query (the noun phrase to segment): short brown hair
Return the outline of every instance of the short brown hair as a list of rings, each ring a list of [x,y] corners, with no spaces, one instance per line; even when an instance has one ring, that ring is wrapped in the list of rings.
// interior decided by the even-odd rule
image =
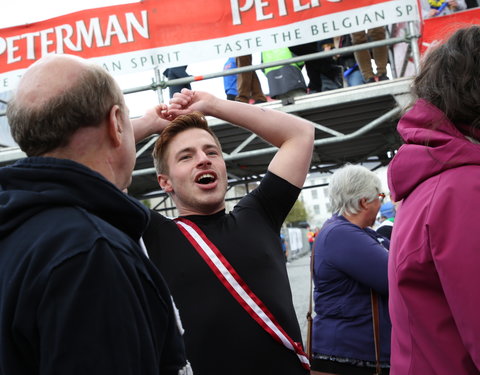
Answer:
[[[457,126],[461,124],[469,125],[473,128],[480,128],[480,26],[476,25],[465,28],[459,29],[443,44],[435,48],[427,54],[422,63],[420,71],[413,83],[413,91],[414,97],[424,99],[431,103],[444,112],[453,124]]]
[[[210,134],[214,139],[219,148],[221,149],[220,143],[217,137],[210,128],[206,119],[202,113],[198,112],[193,112],[189,114],[179,116],[172,121],[162,132],[156,142],[152,154],[157,174],[168,173],[167,156],[167,152],[168,146],[175,137],[177,135],[189,129],[196,128],[204,130]]]
[[[29,156],[39,156],[60,147],[67,145],[72,135],[80,128],[100,125],[108,116],[110,110],[115,104],[119,105],[122,112],[126,116],[125,106],[122,92],[110,74],[101,67],[91,64],[81,74],[76,82],[70,83],[70,87],[59,95],[54,96],[38,107],[33,107],[22,101],[12,98],[7,107],[7,116],[13,138],[24,152]]]

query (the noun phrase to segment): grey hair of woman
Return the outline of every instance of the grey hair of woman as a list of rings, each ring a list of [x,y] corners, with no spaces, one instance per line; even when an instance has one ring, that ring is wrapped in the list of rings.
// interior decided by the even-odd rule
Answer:
[[[363,166],[348,164],[334,172],[331,179],[329,187],[329,194],[331,209],[334,214],[346,215],[352,215],[357,214],[360,210],[359,201],[363,198],[367,199],[367,202],[371,202],[378,198],[378,194],[382,191],[382,185],[378,176]]]

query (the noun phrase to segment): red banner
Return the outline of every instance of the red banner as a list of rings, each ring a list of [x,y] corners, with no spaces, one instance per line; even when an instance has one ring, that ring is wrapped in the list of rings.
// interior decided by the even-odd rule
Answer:
[[[258,0],[186,0],[180,1],[146,0],[137,3],[85,10],[32,24],[9,28],[0,30],[0,91],[8,90],[24,69],[42,56],[49,53],[66,53],[94,59],[113,74],[129,73],[153,68],[159,65],[163,68],[208,60],[248,54],[259,51],[309,42],[379,26],[418,19],[416,0]]]
[[[459,28],[467,27],[473,24],[480,24],[480,8],[474,8],[472,9],[463,11],[450,14],[451,15],[442,16],[426,19],[424,21],[422,36],[420,47],[421,52],[424,53],[431,44],[435,42],[441,42],[445,40]]]

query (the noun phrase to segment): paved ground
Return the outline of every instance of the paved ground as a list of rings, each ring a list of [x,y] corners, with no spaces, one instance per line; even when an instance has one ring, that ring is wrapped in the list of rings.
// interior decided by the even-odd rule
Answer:
[[[300,326],[304,343],[304,345],[306,340],[307,324],[306,316],[309,305],[309,298],[310,286],[309,282],[310,274],[310,254],[308,253],[301,257],[287,263],[287,269],[290,281],[291,288],[293,296],[293,300],[297,316]]]

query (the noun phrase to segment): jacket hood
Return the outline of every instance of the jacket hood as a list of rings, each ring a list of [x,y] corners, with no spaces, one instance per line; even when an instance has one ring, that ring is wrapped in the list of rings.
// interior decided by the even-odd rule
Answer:
[[[388,185],[394,201],[399,201],[405,198],[420,184],[424,181],[446,170],[466,165],[480,165],[480,145],[473,143],[466,138],[445,115],[440,109],[423,99],[419,99],[408,113],[404,115],[398,123],[397,130],[405,142],[400,148],[388,167]]]
[[[5,236],[33,215],[50,207],[57,206],[73,206],[82,208],[101,218],[126,233],[135,240],[139,239],[148,223],[149,219],[149,211],[142,204],[121,191],[98,173],[78,163],[69,160],[44,157],[32,157],[17,161],[15,164],[0,169],[0,237]]]

